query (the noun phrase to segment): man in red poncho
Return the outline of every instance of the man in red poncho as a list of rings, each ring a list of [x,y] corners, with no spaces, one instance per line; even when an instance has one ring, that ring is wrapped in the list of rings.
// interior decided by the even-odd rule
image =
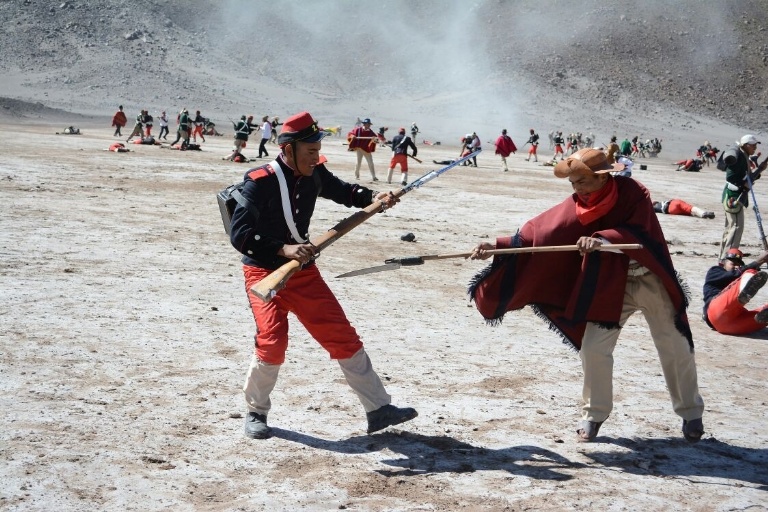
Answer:
[[[113,136],[122,136],[121,130],[127,123],[127,118],[124,112],[122,104],[120,105],[118,111],[114,115],[112,121],[112,126],[116,128]]]
[[[697,442],[703,434],[703,400],[699,394],[692,336],[686,313],[688,300],[679,281],[647,190],[633,179],[609,174],[623,169],[621,164],[609,164],[604,152],[593,149],[582,149],[556,165],[554,171],[556,177],[569,178],[575,193],[560,204],[531,219],[513,236],[498,238],[495,245],[485,241],[473,250],[472,259],[488,259],[487,249],[575,244],[579,251],[524,253],[495,257],[492,264],[474,278],[469,291],[481,314],[491,323],[499,323],[505,313],[528,305],[580,353],[584,373],[582,423],[577,432],[579,441],[592,441],[613,408],[612,385],[613,353],[621,328],[634,312],[642,310],[657,349],[674,410],[683,420],[683,434],[688,441]],[[643,249],[622,251],[598,250],[603,244],[640,243]]]
[[[503,171],[507,173],[508,169],[506,159],[509,155],[515,153],[517,149],[512,139],[507,134],[507,130],[503,129],[501,134],[495,142],[496,149],[494,153],[501,156],[503,167]]]
[[[372,155],[376,148],[378,143],[378,138],[375,132],[371,128],[371,121],[368,117],[362,120],[362,126],[358,126],[348,134],[349,151],[356,151],[357,161],[355,171],[355,178],[359,179],[362,159],[365,158],[373,181],[378,181],[375,171]]]

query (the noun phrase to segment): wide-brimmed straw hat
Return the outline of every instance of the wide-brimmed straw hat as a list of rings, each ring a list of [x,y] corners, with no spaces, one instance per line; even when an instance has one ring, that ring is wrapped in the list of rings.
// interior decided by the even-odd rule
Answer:
[[[578,151],[566,159],[559,162],[554,169],[554,174],[560,178],[566,178],[575,173],[580,174],[600,174],[624,170],[624,164],[610,164],[604,152],[593,148],[586,148]]]

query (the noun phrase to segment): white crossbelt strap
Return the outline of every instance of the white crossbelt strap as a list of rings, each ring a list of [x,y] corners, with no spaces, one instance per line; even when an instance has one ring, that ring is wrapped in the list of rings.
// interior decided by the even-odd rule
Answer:
[[[282,209],[286,223],[294,239],[298,242],[303,243],[307,243],[306,239],[299,235],[293,216],[291,209],[290,199],[286,181],[281,166],[277,160],[273,160],[268,166],[272,167],[278,180],[280,189]]]

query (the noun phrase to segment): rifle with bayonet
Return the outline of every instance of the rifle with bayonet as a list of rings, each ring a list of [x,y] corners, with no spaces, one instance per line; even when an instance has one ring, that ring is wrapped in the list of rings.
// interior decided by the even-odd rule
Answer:
[[[372,204],[365,208],[342,220],[325,233],[317,237],[313,237],[310,242],[316,249],[315,259],[321,251],[332,244],[347,233],[373,216],[378,213],[384,211],[385,207],[381,201],[375,199]],[[285,284],[292,275],[302,268],[302,264],[296,260],[291,260],[280,267],[254,285],[249,291],[265,302],[269,302]],[[482,150],[478,150],[438,170],[433,170],[394,192],[394,196],[398,198],[419,187],[465,161],[478,155]]]

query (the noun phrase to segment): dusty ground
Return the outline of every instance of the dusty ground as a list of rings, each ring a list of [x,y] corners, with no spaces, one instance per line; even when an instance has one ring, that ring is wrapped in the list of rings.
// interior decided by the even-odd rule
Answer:
[[[768,336],[730,337],[714,333],[699,318],[703,275],[714,262],[723,222],[718,202],[723,174],[711,167],[698,174],[675,173],[668,159],[648,159],[648,170],[634,172],[659,200],[673,194],[718,213],[715,220],[665,216],[660,218],[677,266],[693,291],[690,315],[695,336],[707,434],[701,444],[689,445],[680,437],[680,421],[671,410],[655,352],[642,316],[633,317],[625,328],[616,354],[615,409],[593,445],[575,442],[581,383],[580,360],[527,309],[508,315],[500,328],[487,327],[465,297],[465,285],[483,263],[452,259],[358,278],[334,279],[340,272],[379,264],[387,257],[468,251],[477,241],[508,233],[570,193],[568,182],[551,177],[551,169],[513,157],[512,172],[502,173],[491,149],[480,156],[478,169],[458,168],[405,197],[398,207],[365,223],[326,250],[318,264],[359,331],[396,404],[416,406],[421,415],[414,421],[373,436],[366,435],[364,413],[335,365],[295,321],[292,326],[292,344],[275,393],[270,421],[277,435],[267,441],[251,441],[242,435],[244,409],[240,389],[252,348],[253,325],[241,279],[239,257],[224,235],[214,195],[241,176],[247,166],[220,160],[230,149],[230,137],[210,138],[200,153],[133,145],[126,155],[104,151],[112,140],[109,128],[85,127],[82,136],[53,136],[63,125],[0,127],[0,408],[0,509],[7,510],[661,510],[767,510],[768,493],[765,369],[768,362]],[[323,145],[332,167],[344,179],[352,179],[353,159],[337,139]],[[313,233],[320,233],[352,212],[323,200],[313,220]],[[753,214],[749,213],[743,248],[755,256],[760,246]],[[456,156],[457,148],[421,147],[424,162]],[[385,172],[388,151],[374,154],[380,177]],[[439,166],[413,165],[412,178]],[[417,235],[414,244],[399,241],[406,231]]]

